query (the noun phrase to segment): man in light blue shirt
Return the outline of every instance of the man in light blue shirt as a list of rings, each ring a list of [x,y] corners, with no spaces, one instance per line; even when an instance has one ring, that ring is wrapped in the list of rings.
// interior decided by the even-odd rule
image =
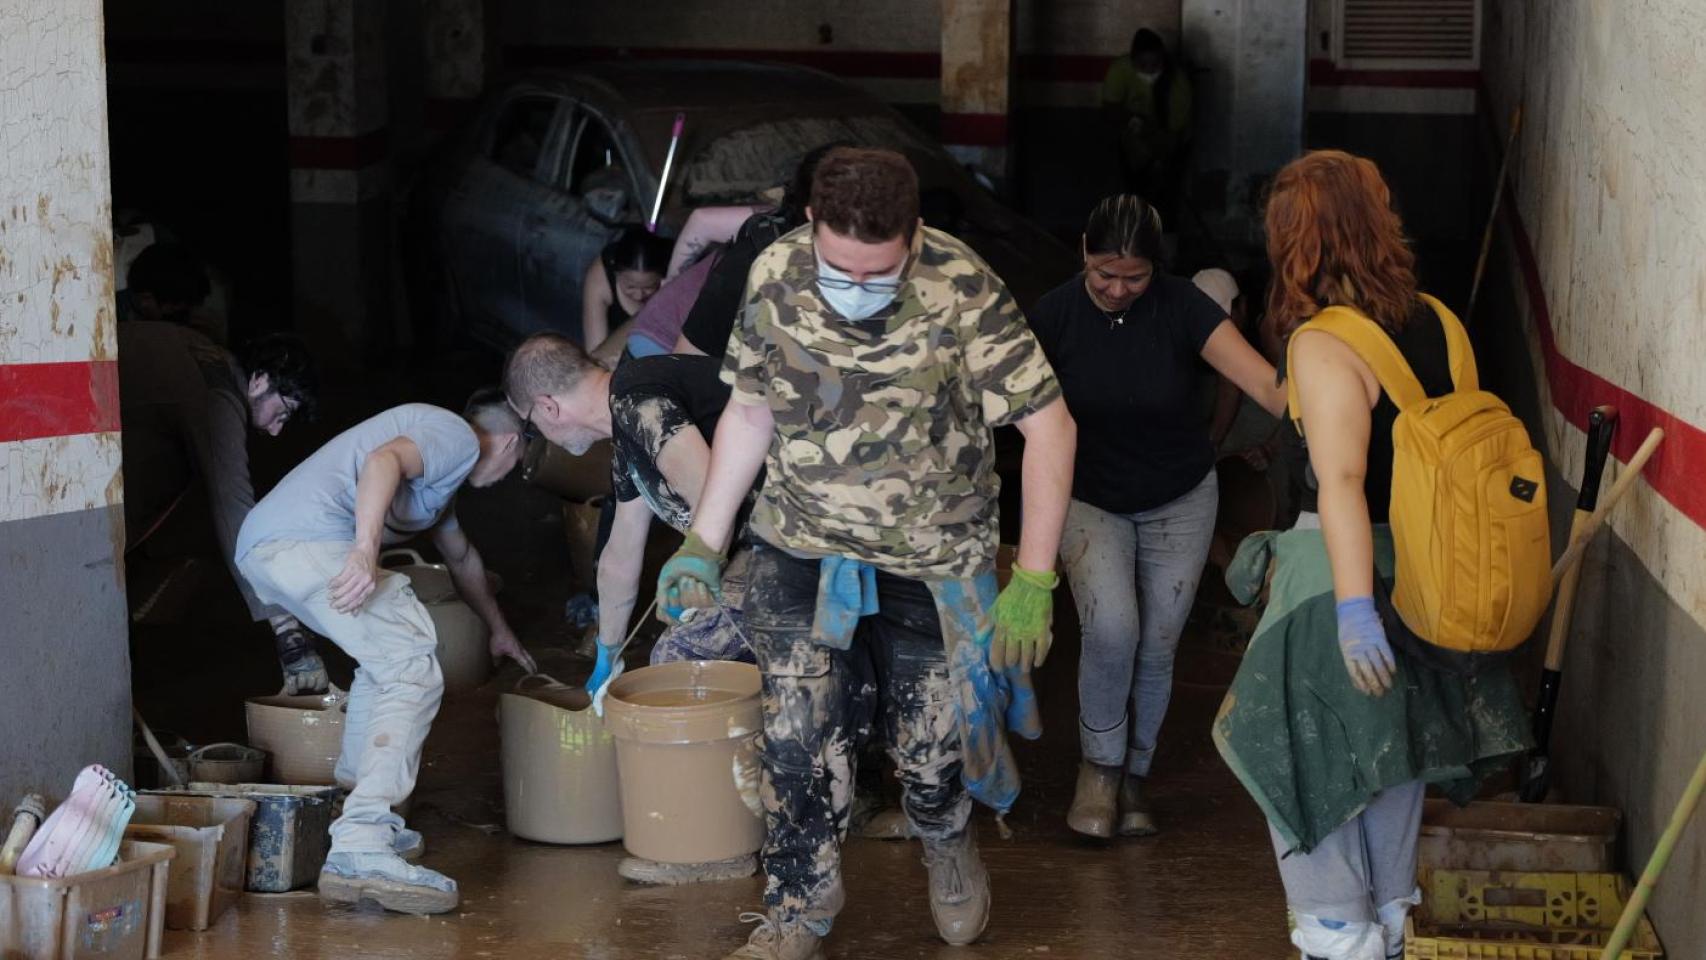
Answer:
[[[462,416],[426,404],[408,404],[385,411],[343,432],[295,468],[248,514],[237,540],[235,560],[261,600],[279,605],[335,643],[359,663],[348,699],[337,781],[349,791],[341,817],[331,826],[332,848],[319,880],[320,895],[329,902],[354,903],[367,899],[398,912],[425,914],[453,910],[459,900],[456,881],[401,858],[421,851],[421,839],[391,810],[413,791],[423,743],[443,694],[433,623],[404,576],[379,567],[380,548],[430,531],[460,595],[490,627],[492,656],[510,656],[531,673],[535,666],[505,621],[489,586],[481,558],[455,520],[454,496],[464,483],[485,487],[504,477],[520,460],[522,423],[496,389],[477,392]]]

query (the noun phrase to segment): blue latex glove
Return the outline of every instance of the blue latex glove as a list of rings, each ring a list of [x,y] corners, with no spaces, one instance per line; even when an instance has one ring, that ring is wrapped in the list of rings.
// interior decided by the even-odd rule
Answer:
[[[604,713],[604,700],[612,681],[622,674],[625,664],[613,648],[599,642],[596,648],[596,658],[594,671],[588,681],[586,688],[592,699],[592,708],[596,716],[602,717]]]
[[[1336,606],[1338,625],[1338,642],[1353,685],[1360,691],[1371,696],[1381,696],[1392,688],[1396,664],[1372,596],[1363,596],[1340,601]]]
[[[687,608],[713,606],[720,599],[721,571],[727,557],[707,546],[696,532],[689,531],[680,549],[666,561],[660,572],[656,591],[659,619],[671,625],[677,623]]]

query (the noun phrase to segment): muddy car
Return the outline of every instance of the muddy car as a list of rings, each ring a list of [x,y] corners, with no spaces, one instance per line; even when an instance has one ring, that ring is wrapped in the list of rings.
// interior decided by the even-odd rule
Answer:
[[[926,216],[965,240],[1007,281],[1022,305],[1029,303],[1077,269],[1069,249],[1001,204],[943,150],[887,106],[833,76],[800,67],[723,62],[650,62],[594,63],[574,72],[533,74],[507,85],[490,97],[416,189],[410,239],[425,246],[425,275],[442,333],[461,332],[501,350],[530,333],[551,328],[580,339],[581,285],[588,265],[625,226],[645,223],[656,198],[675,115],[685,114],[684,132],[664,197],[658,232],[672,236],[691,210],[699,206],[760,203],[762,192],[787,182],[802,155],[821,144],[842,141],[894,149],[907,156],[919,172]]]

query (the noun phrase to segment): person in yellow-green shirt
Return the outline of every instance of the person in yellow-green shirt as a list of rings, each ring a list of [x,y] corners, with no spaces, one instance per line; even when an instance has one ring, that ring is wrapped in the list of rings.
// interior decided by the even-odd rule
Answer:
[[[1123,171],[1130,191],[1144,197],[1166,211],[1175,207],[1191,130],[1192,90],[1184,71],[1172,60],[1160,35],[1144,27],[1134,33],[1129,54],[1115,58],[1109,67],[1102,85],[1102,113],[1116,127]]]

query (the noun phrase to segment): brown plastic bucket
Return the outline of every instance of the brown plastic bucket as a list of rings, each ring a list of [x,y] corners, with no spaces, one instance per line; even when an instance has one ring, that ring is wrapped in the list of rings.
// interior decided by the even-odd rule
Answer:
[[[623,823],[616,746],[604,722],[592,712],[590,698],[584,689],[561,684],[551,678],[536,675],[523,678],[514,691],[502,694],[499,705],[504,795],[508,828],[512,834],[533,841],[562,844],[604,843],[623,837]]]
[[[296,785],[332,785],[336,783],[334,772],[340,753],[344,725],[345,693],[335,688],[328,695],[276,696],[249,699],[245,705],[249,743],[269,754],[273,778],[278,783]]]
[[[708,661],[680,661],[637,669],[613,680],[605,702],[606,722],[615,739],[620,776],[625,848],[635,856],[663,862],[694,863],[727,859],[757,852],[763,841],[763,824],[757,796],[759,773],[756,745],[762,729],[759,670],[750,664]]]

